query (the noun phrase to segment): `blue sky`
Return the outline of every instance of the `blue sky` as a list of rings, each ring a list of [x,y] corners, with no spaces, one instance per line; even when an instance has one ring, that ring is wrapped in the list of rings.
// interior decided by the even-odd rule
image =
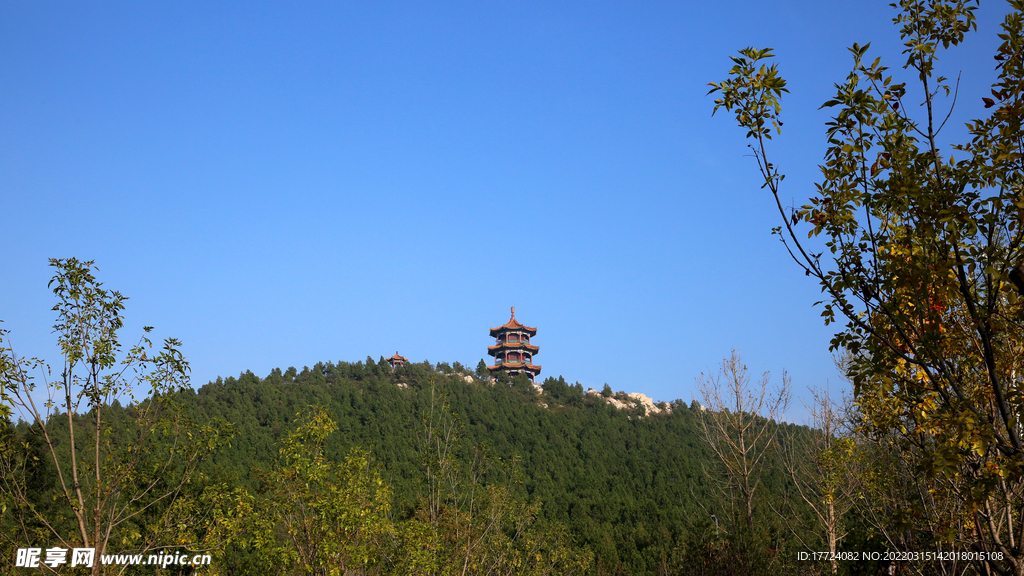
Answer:
[[[817,285],[801,275],[769,231],[778,221],[739,131],[725,113],[712,118],[707,82],[723,80],[737,48],[772,45],[792,93],[784,99],[784,132],[772,153],[787,178],[782,194],[800,205],[810,193],[824,147],[822,103],[850,69],[849,44],[864,42],[901,74],[901,45],[886,2],[789,2],[627,3],[430,2],[208,3],[11,2],[0,5],[0,237],[3,254],[0,313],[19,355],[55,359],[47,257],[96,259],[101,281],[129,296],[125,342],[145,324],[183,341],[196,387],[220,376],[390,355],[476,365],[491,343],[487,328],[507,322],[512,304],[521,322],[536,327],[543,374],[668,400],[695,396],[694,378],[738,348],[752,372],[788,370],[798,391],[809,385],[840,384],[827,347],[833,330],[821,324]],[[981,99],[993,79],[995,38],[1005,3],[979,9],[979,32],[939,62],[945,76],[964,75],[948,141],[962,139],[964,120],[982,115]]]

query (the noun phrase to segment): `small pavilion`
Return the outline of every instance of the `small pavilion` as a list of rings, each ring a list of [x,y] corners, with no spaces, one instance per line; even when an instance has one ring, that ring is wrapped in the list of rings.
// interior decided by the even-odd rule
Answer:
[[[386,359],[386,360],[390,365],[392,369],[395,369],[396,367],[403,366],[408,363],[408,359],[399,355],[397,351],[396,351],[395,355]]]

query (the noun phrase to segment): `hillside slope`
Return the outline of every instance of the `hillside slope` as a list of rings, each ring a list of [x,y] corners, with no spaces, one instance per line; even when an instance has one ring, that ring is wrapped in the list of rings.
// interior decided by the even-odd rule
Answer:
[[[685,540],[689,528],[706,524],[711,513],[728,514],[715,508],[705,472],[716,466],[697,434],[695,415],[682,401],[673,402],[669,411],[644,416],[644,409],[623,410],[563,379],[547,378],[541,392],[524,379],[487,382],[468,376],[468,372],[443,374],[427,364],[412,364],[393,371],[385,363],[368,360],[364,363],[323,363],[301,370],[274,371],[263,379],[249,372],[202,386],[189,400],[198,418],[224,417],[239,429],[234,443],[205,467],[211,478],[256,488],[257,470],[270,468],[276,455],[275,442],[293,428],[295,414],[314,403],[323,406],[338,423],[339,431],[328,439],[327,455],[339,460],[354,446],[369,450],[395,489],[398,509],[410,513],[420,495],[422,419],[431,406],[445,401],[461,426],[463,438],[460,456],[467,461],[483,450],[493,462],[483,481],[513,485],[518,494],[542,501],[542,517],[567,524],[578,540],[594,549],[599,571],[653,574]],[[767,493],[780,492],[785,484],[775,472],[766,480]]]

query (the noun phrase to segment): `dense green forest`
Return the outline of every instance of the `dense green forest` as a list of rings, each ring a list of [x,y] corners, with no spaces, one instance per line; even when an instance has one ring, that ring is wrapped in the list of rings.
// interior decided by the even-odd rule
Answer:
[[[526,514],[530,533],[559,535],[545,550],[562,547],[565,561],[549,560],[551,573],[630,574],[688,573],[693,566],[714,566],[706,556],[729,549],[733,510],[709,482],[721,474],[720,465],[699,434],[696,407],[678,400],[664,406],[665,412],[647,415],[639,403],[623,411],[561,378],[546,378],[540,390],[524,377],[483,379],[458,364],[412,364],[397,368],[368,358],[365,362],[318,363],[311,368],[275,370],[262,379],[250,372],[168,394],[161,399],[193,430],[188,437],[197,442],[217,438],[194,464],[194,472],[175,498],[156,505],[131,524],[140,534],[122,541],[126,549],[146,549],[146,538],[165,530],[169,517],[178,519],[177,538],[187,549],[214,550],[216,574],[315,572],[316,560],[297,559],[288,512],[274,506],[292,496],[289,482],[307,482],[285,451],[290,444],[301,453],[323,453],[318,466],[357,466],[381,485],[362,496],[389,500],[371,505],[394,529],[390,543],[350,564],[381,573],[434,572],[444,560],[418,558],[424,552],[399,534],[426,518],[433,488],[429,468],[439,465],[427,436],[442,427],[454,432],[447,439],[453,468],[463,473],[454,490],[494,498],[493,489],[505,491],[504,515]],[[795,566],[797,543],[784,517],[771,510],[783,510],[791,484],[775,456],[763,473],[759,504],[760,543],[778,566]],[[73,533],[72,517],[62,511],[56,475],[36,429],[22,422],[7,431],[31,448],[29,505],[70,525],[62,529]],[[139,405],[107,407],[114,445],[132,438],[132,416],[153,399]],[[154,460],[134,467],[162,471],[170,478],[189,466],[189,452],[176,452],[170,474],[160,468],[165,439],[153,444]],[[4,519],[16,533],[19,520],[24,534],[46,535],[43,525],[7,514]],[[770,424],[779,434],[796,439],[811,433],[806,427]],[[327,474],[348,491],[345,497],[359,496],[342,470]],[[313,413],[321,414],[321,438],[311,441],[309,425]],[[82,441],[88,454],[90,415],[79,416]],[[504,567],[510,573],[541,573],[514,563]],[[328,497],[313,490],[307,494],[307,506]],[[452,507],[466,506],[455,493],[444,496]],[[518,530],[507,524],[500,529],[513,540]],[[274,518],[260,529],[251,523]]]
[[[617,409],[600,399],[585,395],[580,384],[570,385],[562,378],[547,378],[540,395],[525,378],[490,385],[476,378],[466,382],[463,373],[440,374],[424,363],[392,369],[384,362],[368,360],[364,363],[316,364],[312,369],[275,371],[262,380],[250,372],[203,386],[188,402],[202,419],[220,417],[238,426],[238,438],[204,466],[210,477],[256,489],[258,479],[252,468],[269,468],[276,457],[275,442],[289,429],[296,414],[308,405],[319,404],[337,421],[339,432],[328,439],[326,452],[339,460],[354,447],[366,449],[381,464],[383,475],[394,488],[400,513],[411,514],[423,492],[420,448],[424,413],[435,395],[443,395],[461,427],[463,444],[460,456],[468,460],[479,449],[504,466],[493,466],[483,481],[510,485],[521,499],[541,501],[540,517],[567,525],[579,543],[592,549],[601,573],[654,574],[692,530],[706,526],[710,514],[728,515],[728,511],[716,510],[704,471],[716,466],[699,436],[691,408],[681,400],[671,403],[671,414],[646,416]],[[780,497],[785,490],[784,476],[777,470],[766,478],[767,491]]]

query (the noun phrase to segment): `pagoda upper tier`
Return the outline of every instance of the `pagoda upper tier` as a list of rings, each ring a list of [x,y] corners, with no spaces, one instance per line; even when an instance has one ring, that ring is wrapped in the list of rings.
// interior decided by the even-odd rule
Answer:
[[[535,336],[537,332],[537,328],[526,326],[517,321],[514,315],[514,305],[511,309],[511,318],[505,325],[490,329],[490,336],[497,337],[503,332],[517,331],[518,332],[524,332],[531,336]]]
[[[541,372],[541,366],[532,364],[533,355],[539,352],[540,347],[530,344],[530,338],[536,335],[538,329],[523,325],[514,318],[515,309],[512,307],[510,320],[504,325],[490,329],[490,335],[496,338],[496,344],[488,347],[488,354],[494,357],[496,361],[495,365],[486,367],[491,373],[504,372],[512,376],[519,373],[527,373],[532,381]]]

